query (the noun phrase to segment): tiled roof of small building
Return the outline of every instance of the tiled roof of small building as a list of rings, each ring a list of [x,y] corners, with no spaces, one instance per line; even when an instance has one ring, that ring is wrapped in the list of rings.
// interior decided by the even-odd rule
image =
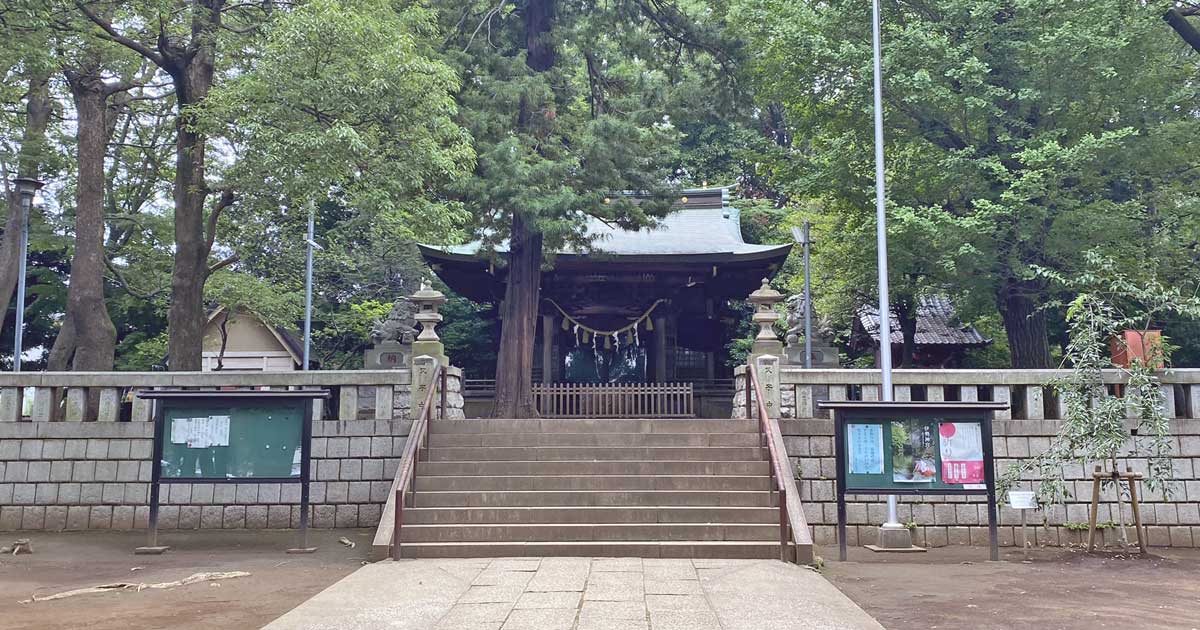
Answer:
[[[654,227],[633,231],[610,225],[588,216],[586,233],[595,238],[592,242],[596,253],[614,256],[679,256],[714,254],[744,255],[775,253],[786,254],[792,245],[762,245],[748,244],[744,241],[740,226],[738,210],[727,204],[727,198],[722,188],[682,190],[683,197],[688,201],[675,203],[675,208]],[[473,255],[479,253],[480,241],[452,246],[422,246],[422,250],[436,250],[446,254]],[[568,248],[557,254],[578,254],[582,252]],[[502,252],[507,251],[507,241],[496,248]]]
[[[918,309],[915,341],[916,345],[941,345],[984,346],[992,342],[971,325],[965,325],[959,321],[952,303],[949,298],[943,295],[933,295],[920,298]],[[879,337],[879,316],[877,307],[865,306],[859,310],[859,320],[865,331],[878,343]],[[903,344],[903,337],[897,318],[893,313],[890,324],[890,335],[892,344]]]

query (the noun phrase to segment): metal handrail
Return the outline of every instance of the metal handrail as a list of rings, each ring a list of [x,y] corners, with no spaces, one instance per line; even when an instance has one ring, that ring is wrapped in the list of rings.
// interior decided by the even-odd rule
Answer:
[[[754,365],[749,362],[746,372],[748,383],[745,400],[747,418],[752,419],[757,415],[761,445],[769,450],[771,486],[778,495],[780,531],[780,560],[787,562],[797,562],[797,533],[807,531],[807,525],[800,508],[800,497],[787,455],[779,425],[768,413],[764,404],[765,398]]]
[[[446,416],[447,394],[447,373],[441,364],[437,363],[424,399],[414,417],[399,465],[398,477],[395,490],[394,517],[394,524],[392,536],[392,559],[399,560],[401,556],[401,531],[406,494],[410,485],[414,495],[416,467],[419,459],[419,449],[424,445],[426,457],[428,457],[429,442],[428,437],[429,422],[433,418],[435,396],[440,390],[440,398],[438,408],[442,418]]]

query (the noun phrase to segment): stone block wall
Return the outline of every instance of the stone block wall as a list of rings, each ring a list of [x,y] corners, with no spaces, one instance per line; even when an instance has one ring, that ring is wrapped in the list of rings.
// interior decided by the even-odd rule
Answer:
[[[36,422],[0,423],[0,531],[25,530],[138,529],[148,526],[153,424],[146,422],[98,423]],[[310,498],[312,527],[376,527],[404,447],[410,423],[406,420],[313,421]],[[287,528],[299,525],[300,484],[162,484],[158,525],[164,529],[227,528]]]
[[[804,511],[816,544],[835,544],[837,523],[833,421],[816,404],[822,400],[879,400],[879,372],[860,370],[807,370],[784,368],[779,384],[781,433],[796,475]],[[1015,461],[1046,451],[1059,428],[1060,420],[1048,417],[1061,415],[1046,384],[1058,375],[1057,371],[975,370],[897,370],[894,374],[897,400],[909,400],[918,388],[930,400],[1001,400],[1014,402],[1012,410],[996,413],[993,441],[997,478]],[[1174,380],[1164,387],[1173,437],[1173,476],[1166,493],[1140,486],[1141,512],[1151,546],[1200,547],[1200,373],[1195,370],[1173,370],[1165,380]],[[898,505],[900,522],[915,523],[914,544],[933,547],[954,544],[988,544],[986,505],[981,497],[900,497]],[[1087,522],[1092,489],[1091,471],[1074,464],[1066,469],[1073,498],[1063,506],[1053,506],[1028,513],[1029,537],[1041,544],[1062,545],[1084,542],[1087,534],[1077,528]],[[886,514],[886,496],[852,495],[847,497],[847,542],[851,545],[873,544]],[[999,540],[1002,545],[1020,544],[1020,512],[1008,508],[1005,497],[999,497]],[[1119,521],[1114,489],[1102,489],[1099,522]],[[732,416],[745,417],[744,367],[739,369]],[[1127,456],[1120,462],[1144,473],[1146,460]],[[1020,483],[1023,489],[1034,489],[1037,480],[1030,478]],[[1104,532],[1106,543],[1115,542],[1117,534],[1112,529]],[[1132,525],[1132,511],[1126,502],[1123,520]],[[1132,541],[1136,535],[1130,526],[1128,533]]]
[[[1141,486],[1141,513],[1152,546],[1200,547],[1200,420],[1175,420],[1174,478],[1170,483],[1170,496]],[[780,422],[786,447],[796,472],[806,518],[812,529],[815,544],[836,544],[836,477],[832,421],[819,419],[786,419]],[[934,547],[955,544],[988,544],[986,505],[980,497],[901,497],[898,508],[901,523],[915,522],[914,544]],[[1092,488],[1091,474],[1075,464],[1067,468],[1073,497],[1065,506],[1055,506],[1028,513],[1029,538],[1047,546],[1083,543],[1087,534],[1075,528],[1087,521]],[[993,442],[998,477],[1017,459],[1046,450],[1058,427],[1058,420],[996,420]],[[847,497],[847,540],[850,545],[875,544],[878,527],[886,517],[886,496],[854,495]],[[1004,498],[1000,496],[999,535],[1000,545],[1020,544],[1020,512],[1008,508]],[[1099,511],[1099,522],[1118,522],[1114,490],[1104,489]],[[1144,460],[1127,459],[1134,470],[1146,468]],[[1125,523],[1133,524],[1132,512],[1127,502],[1124,511]],[[1115,531],[1105,532],[1108,543],[1117,540]],[[1021,483],[1023,489],[1034,489],[1032,480]]]

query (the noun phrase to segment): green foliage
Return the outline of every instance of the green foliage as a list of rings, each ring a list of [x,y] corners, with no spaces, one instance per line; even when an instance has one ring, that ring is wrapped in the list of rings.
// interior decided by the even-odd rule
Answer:
[[[1198,98],[1195,57],[1162,22],[1163,3],[1020,1],[1004,4],[963,0],[936,0],[931,3],[883,4],[883,88],[888,188],[890,279],[895,304],[903,304],[926,292],[944,292],[954,297],[966,322],[991,313],[1011,299],[1046,300],[1055,292],[1035,265],[1070,273],[1084,268],[1080,252],[1096,245],[1134,260],[1151,251],[1156,258],[1188,259],[1179,269],[1195,268],[1195,252],[1188,249],[1197,224],[1195,154],[1180,150],[1200,131],[1200,121],[1192,115]],[[737,0],[730,4],[730,18],[756,52],[747,66],[760,100],[781,103],[802,142],[793,151],[765,154],[760,170],[793,199],[813,200],[817,204],[815,281],[820,308],[831,314],[851,313],[855,305],[872,302],[875,248],[870,21],[871,4],[841,0]],[[1004,320],[1007,334],[1030,324],[1021,313]]]
[[[126,347],[119,353],[115,366],[117,370],[140,371],[151,371],[165,369],[165,359],[167,355],[167,347],[168,339],[165,331],[153,337],[145,338],[126,339]]]
[[[243,310],[251,312],[269,326],[281,326],[291,328],[303,315],[303,293],[278,286],[251,275],[232,272],[222,271],[215,274],[206,285],[206,301],[231,313]]]
[[[1146,359],[1135,358],[1129,367],[1116,367],[1125,392],[1120,398],[1109,391],[1105,372],[1114,369],[1107,344],[1122,331],[1131,330],[1144,334],[1159,317],[1184,314],[1194,316],[1200,313],[1200,298],[1193,297],[1176,286],[1167,286],[1143,271],[1131,271],[1106,256],[1091,250],[1085,254],[1087,266],[1082,273],[1069,277],[1050,270],[1039,270],[1043,275],[1075,294],[1066,310],[1070,336],[1065,359],[1072,372],[1053,385],[1065,411],[1060,430],[1046,451],[1019,462],[1004,473],[998,485],[1006,491],[1032,471],[1039,480],[1038,497],[1044,503],[1063,502],[1070,494],[1062,466],[1076,461],[1087,471],[1094,464],[1102,464],[1109,470],[1119,470],[1119,458],[1146,459],[1145,484],[1150,490],[1170,494],[1172,439],[1159,377],[1160,364],[1169,364],[1172,347],[1166,343],[1150,348]],[[1133,421],[1136,431],[1132,438],[1125,423]]]

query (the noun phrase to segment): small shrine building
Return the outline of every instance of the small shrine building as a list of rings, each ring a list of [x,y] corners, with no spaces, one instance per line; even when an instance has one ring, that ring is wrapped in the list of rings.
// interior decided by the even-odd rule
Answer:
[[[684,190],[668,215],[654,229],[626,230],[590,218],[586,229],[594,244],[589,252],[566,249],[554,253],[552,269],[542,273],[540,317],[534,367],[536,383],[711,383],[733,378],[725,347],[733,337],[741,314],[730,311],[730,300],[743,300],[781,268],[792,246],[746,244],[741,231],[738,210],[729,204],[729,187]],[[477,302],[498,304],[505,295],[506,267],[492,264],[477,242],[449,247],[421,245],[421,253],[437,275],[455,292]]]

